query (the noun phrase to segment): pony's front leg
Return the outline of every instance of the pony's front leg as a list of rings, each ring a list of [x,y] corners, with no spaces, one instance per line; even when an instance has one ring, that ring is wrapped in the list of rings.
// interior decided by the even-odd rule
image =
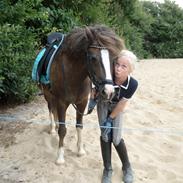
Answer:
[[[62,121],[60,122],[59,123],[59,127],[58,131],[59,139],[59,146],[57,158],[56,163],[57,164],[59,165],[64,163],[65,162],[64,155],[64,138],[66,134],[66,129],[65,124],[62,123],[66,123]]]
[[[56,163],[57,164],[59,165],[64,163],[65,162],[64,155],[64,138],[66,134],[67,129],[66,131],[65,120],[65,115],[66,109],[65,107],[63,111],[63,108],[60,109],[62,110],[58,110],[58,114],[59,126],[58,130],[59,140],[59,145],[58,154],[57,158]]]

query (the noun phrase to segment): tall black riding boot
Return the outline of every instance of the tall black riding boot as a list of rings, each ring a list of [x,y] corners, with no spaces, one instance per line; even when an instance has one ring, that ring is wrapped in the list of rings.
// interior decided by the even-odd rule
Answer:
[[[116,146],[115,147],[116,150],[122,163],[123,179],[124,183],[132,183],[133,181],[133,173],[129,160],[127,151],[126,146],[123,139],[121,139],[120,143]]]
[[[102,155],[104,167],[102,179],[102,181],[100,182],[105,183],[111,183],[112,173],[111,158],[111,142],[112,141],[108,142],[103,141],[101,137],[100,136],[101,148]]]

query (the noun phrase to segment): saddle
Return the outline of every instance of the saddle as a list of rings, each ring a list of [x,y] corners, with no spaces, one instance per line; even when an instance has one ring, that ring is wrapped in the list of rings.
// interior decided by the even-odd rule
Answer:
[[[64,39],[64,34],[56,32],[52,33],[47,36],[47,42],[45,46],[40,50],[35,59],[32,71],[32,79],[37,82],[40,83],[45,84],[49,84],[50,82],[50,70],[51,64],[56,53],[58,49],[62,44]]]

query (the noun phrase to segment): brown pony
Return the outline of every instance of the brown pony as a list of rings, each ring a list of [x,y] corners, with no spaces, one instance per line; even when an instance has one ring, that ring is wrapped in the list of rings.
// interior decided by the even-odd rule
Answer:
[[[98,25],[96,26],[92,26],[81,28],[77,28],[73,29],[70,33],[66,35],[62,45],[57,52],[54,58],[53,62],[51,66],[50,77],[50,86],[42,85],[43,92],[46,100],[48,102],[48,106],[50,113],[52,113],[55,121],[59,124],[58,130],[59,140],[59,144],[58,157],[56,161],[57,165],[58,164],[64,163],[64,144],[63,144],[66,133],[65,118],[66,120],[66,111],[69,105],[72,104],[76,107],[76,126],[78,137],[77,145],[78,149],[78,154],[81,155],[85,153],[83,146],[81,133],[83,125],[83,115],[85,108],[87,104],[89,92],[90,92],[91,82],[94,84],[104,98],[109,98],[114,90],[112,80],[112,72],[113,60],[119,53],[124,47],[121,39],[109,28],[105,26]],[[52,122],[52,133],[55,129],[55,126]]]

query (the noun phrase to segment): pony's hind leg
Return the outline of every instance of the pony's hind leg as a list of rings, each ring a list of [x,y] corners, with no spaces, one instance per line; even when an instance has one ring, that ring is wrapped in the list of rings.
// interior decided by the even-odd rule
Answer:
[[[49,112],[49,116],[51,124],[50,125],[50,134],[55,135],[57,134],[56,129],[56,121],[55,121],[53,113],[50,111]]]
[[[86,105],[85,103],[83,104],[77,105],[78,110],[76,114],[77,117],[76,118],[77,121],[76,122],[77,138],[77,141],[78,155],[79,156],[85,155],[86,153],[84,149],[83,138],[82,138],[83,122],[83,114],[82,114],[84,111]]]
[[[56,129],[56,125],[57,117],[55,116],[57,116],[55,111],[53,107],[53,105],[51,105],[51,102],[48,102],[49,117],[50,121],[50,128],[49,133],[53,135],[56,135],[57,134]]]
[[[57,129],[59,125],[58,122],[58,118],[56,110],[52,110],[51,115],[50,113],[51,117],[50,115],[51,126],[49,127],[51,127],[50,132],[52,135],[56,135],[57,133]]]
[[[86,154],[85,149],[84,151],[84,146],[82,136],[82,128],[78,127],[76,128],[77,130],[77,135],[78,139],[77,144],[78,152],[78,156],[82,156]]]

